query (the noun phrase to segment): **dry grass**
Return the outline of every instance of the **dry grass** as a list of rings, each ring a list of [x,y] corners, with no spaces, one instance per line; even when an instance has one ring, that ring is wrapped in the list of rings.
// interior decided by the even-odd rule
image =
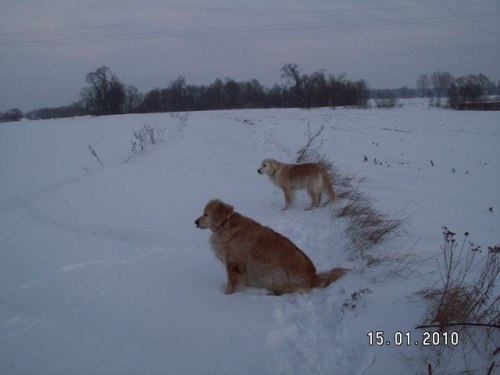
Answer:
[[[435,286],[422,292],[423,297],[429,299],[431,303],[424,320],[431,323],[437,323],[440,329],[444,329],[451,324],[471,324],[488,326],[500,328],[500,296],[494,292],[500,277],[500,255],[495,250],[497,246],[489,248],[486,256],[481,257],[482,248],[467,241],[469,233],[465,233],[460,246],[455,238],[455,234],[443,226],[443,243],[441,247],[444,262],[440,266],[440,280],[443,286]]]
[[[500,298],[497,287],[500,277],[500,246],[489,247],[485,255],[481,248],[468,241],[469,233],[465,232],[463,240],[459,243],[456,239],[456,234],[443,226],[442,262],[439,264],[440,278],[435,285],[418,293],[429,302],[427,310],[422,322],[417,328],[428,329],[434,328],[440,331],[453,330],[459,332],[462,351],[470,353],[475,352],[484,359],[484,363],[489,365],[500,349]],[[469,365],[464,356],[464,366],[466,371],[470,370]],[[496,367],[493,361],[491,369]],[[450,361],[441,361],[442,364]]]
[[[355,212],[349,216],[349,222],[345,231],[351,242],[353,250],[360,251],[367,250],[377,245],[390,240],[397,236],[401,236],[404,232],[404,227],[407,221],[406,218],[392,218],[375,210],[371,207],[366,207],[359,213]]]
[[[312,132],[308,123],[307,128],[307,140],[305,144],[297,153],[296,163],[313,162],[323,165],[328,172],[335,188],[337,197],[345,202],[334,215],[339,218],[348,218],[348,223],[345,230],[345,235],[349,238],[352,250],[361,252],[403,234],[408,217],[391,217],[374,208],[373,199],[359,190],[365,179],[352,174],[345,174],[339,171],[325,156],[320,154],[318,150],[322,145],[320,136],[324,130],[324,126],[320,127],[316,132]]]
[[[342,306],[342,310],[353,310],[357,308],[359,304],[362,297],[373,293],[371,289],[367,288],[361,288],[361,287],[356,290],[350,294],[350,298],[345,301]]]
[[[134,159],[139,153],[144,153],[149,146],[153,146],[164,141],[164,133],[162,128],[158,127],[153,127],[145,123],[142,128],[138,130],[133,131],[134,138],[137,140],[131,142],[132,148],[130,154],[124,162],[127,163]]]
[[[359,188],[364,179],[360,179],[353,176],[342,176],[338,171],[333,170],[341,184],[335,186],[339,186],[339,192],[338,196],[345,202],[335,214],[338,218],[348,218],[348,224],[344,232],[349,239],[353,249],[357,251],[367,250],[378,244],[404,234],[404,227],[407,222],[408,216],[404,217],[392,217],[379,211],[375,208],[373,199],[362,192]]]
[[[453,286],[443,294],[443,290],[428,289],[421,292],[422,297],[431,301],[434,301],[432,302],[428,311],[428,320],[432,324],[436,322],[441,330],[445,329],[451,322],[466,322],[468,318],[467,313],[469,305],[470,307],[474,302],[474,297],[469,289],[456,286]]]

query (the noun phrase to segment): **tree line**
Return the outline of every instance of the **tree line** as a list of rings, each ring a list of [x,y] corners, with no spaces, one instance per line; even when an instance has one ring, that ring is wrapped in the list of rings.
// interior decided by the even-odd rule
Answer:
[[[164,88],[156,88],[144,94],[135,87],[124,83],[105,65],[85,75],[85,85],[81,90],[79,100],[67,106],[37,109],[23,114],[20,110],[15,108],[0,114],[0,122],[9,121],[18,121],[24,117],[31,119],[43,119],[93,115],[108,115],[121,114],[252,108],[286,108],[295,107],[304,108],[345,106],[366,107],[370,98],[374,99],[377,106],[395,106],[398,98],[428,97],[440,106],[442,98],[447,97],[449,106],[453,108],[461,108],[462,103],[476,103],[484,101],[488,95],[500,95],[500,81],[496,84],[483,74],[471,75],[455,78],[448,72],[437,72],[419,75],[414,89],[404,86],[396,89],[370,90],[366,81],[362,79],[356,81],[348,80],[345,74],[335,75],[327,74],[325,70],[316,71],[311,74],[302,73],[297,64],[287,63],[280,70],[281,83],[269,88],[264,86],[256,79],[238,82],[231,78],[215,79],[210,85],[194,85],[188,84],[185,77],[179,76],[173,80]]]
[[[500,95],[500,81],[496,84],[483,74],[469,75],[456,78],[448,72],[440,72],[438,71],[431,74],[422,74],[417,77],[415,89],[404,86],[396,89],[370,90],[371,97],[375,99],[391,97],[400,98],[413,98],[417,97],[434,99],[449,98],[449,104],[461,102],[477,102],[484,101],[489,96],[496,96]]]
[[[144,94],[133,86],[124,83],[105,65],[86,75],[85,80],[86,85],[82,88],[79,100],[71,105],[53,108],[42,108],[27,113],[26,117],[32,119],[41,119],[87,115],[108,115],[134,113],[146,113],[250,108],[284,108],[295,107],[308,108],[328,106],[366,106],[369,99],[369,89],[365,80],[350,81],[344,74],[336,76],[327,74],[325,70],[316,71],[311,74],[302,73],[297,64],[284,64],[280,71],[282,82],[270,88],[265,87],[256,79],[238,82],[231,78],[215,79],[210,85],[194,85],[188,84],[185,77],[180,76],[173,80],[164,88],[156,88]]]

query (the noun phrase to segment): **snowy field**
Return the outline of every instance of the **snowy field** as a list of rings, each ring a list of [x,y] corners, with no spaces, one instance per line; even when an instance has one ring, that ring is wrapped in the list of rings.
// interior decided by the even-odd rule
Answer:
[[[437,358],[439,348],[420,346],[422,331],[415,329],[425,315],[427,303],[415,293],[438,281],[442,225],[458,233],[470,232],[470,240],[484,249],[500,243],[500,112],[462,112],[428,108],[427,101],[412,100],[395,110],[321,109],[306,110],[294,109],[244,110],[80,118],[0,124],[0,374],[427,374],[428,362],[441,373],[454,374],[464,369],[461,354]],[[222,294],[226,273],[209,248],[209,232],[196,229],[194,223],[209,199],[218,198],[234,206],[236,210],[287,236],[307,253],[321,272],[340,265],[353,271],[327,288],[302,295],[268,296],[265,291],[253,289],[231,295]],[[368,178],[359,189],[375,199],[376,208],[390,215],[410,215],[405,235],[366,251],[375,263],[350,250],[344,231],[346,223],[333,214],[344,202],[307,212],[308,195],[299,192],[294,208],[282,212],[283,194],[265,177],[256,173],[262,159],[270,157],[293,163],[296,151],[305,143],[308,122],[313,130],[325,125],[320,152],[326,155],[342,173]],[[145,124],[163,130],[164,140],[129,160],[133,134]],[[469,368],[483,375],[491,361],[472,351],[467,353]],[[383,331],[391,345],[369,346],[368,332]],[[412,345],[395,346],[394,337],[397,331],[412,334]],[[104,166],[90,153],[91,144]]]

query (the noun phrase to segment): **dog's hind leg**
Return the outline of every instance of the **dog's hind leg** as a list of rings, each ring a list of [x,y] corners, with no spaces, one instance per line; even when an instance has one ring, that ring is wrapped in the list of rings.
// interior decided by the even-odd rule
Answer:
[[[311,210],[314,208],[319,206],[321,202],[321,198],[322,186],[318,184],[313,181],[311,181],[307,186],[307,191],[311,199],[311,203],[309,207],[305,209],[307,210]]]
[[[316,207],[320,207],[322,198],[322,193],[320,190],[317,196]]]
[[[327,203],[331,202],[331,203],[335,203],[337,200],[333,185],[327,172],[325,171],[326,172],[322,173],[322,178],[323,184],[322,188],[328,196],[329,198],[329,202],[327,200]]]

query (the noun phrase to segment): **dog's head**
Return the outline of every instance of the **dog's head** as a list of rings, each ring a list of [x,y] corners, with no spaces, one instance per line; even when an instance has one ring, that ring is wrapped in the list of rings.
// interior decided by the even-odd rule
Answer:
[[[226,219],[228,219],[234,211],[234,207],[223,202],[217,199],[208,202],[204,209],[203,215],[198,218],[195,222],[197,228],[204,229],[209,229],[214,232],[220,229]]]
[[[261,167],[256,171],[260,174],[265,174],[269,176],[271,176],[275,171],[277,167],[277,161],[273,159],[264,159],[261,164]]]

